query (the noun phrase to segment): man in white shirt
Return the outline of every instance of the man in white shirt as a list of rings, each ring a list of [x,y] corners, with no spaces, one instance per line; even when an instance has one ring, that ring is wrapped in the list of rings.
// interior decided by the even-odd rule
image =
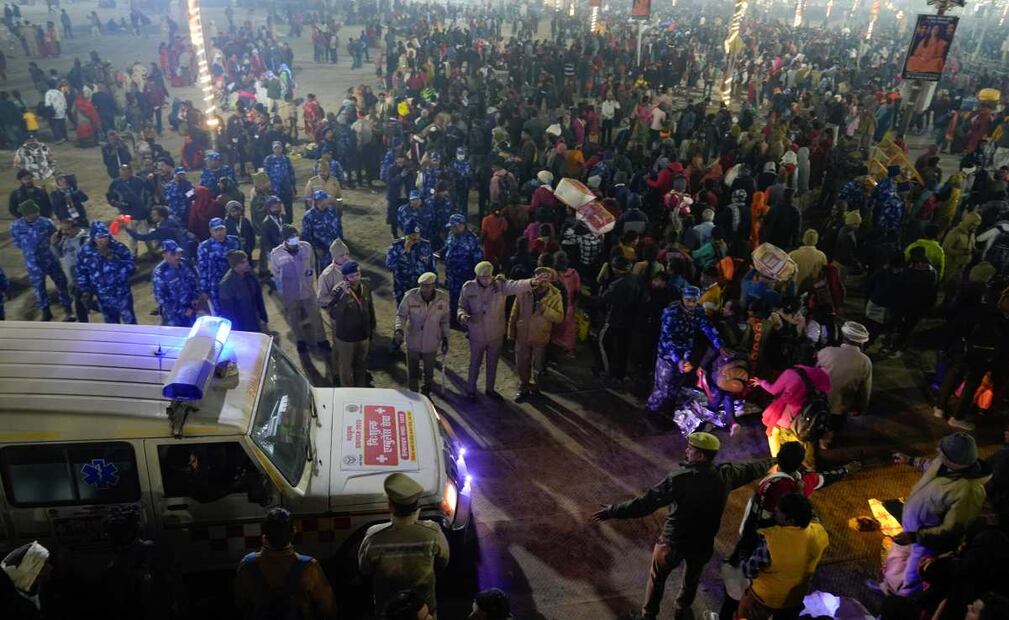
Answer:
[[[359,115],[350,128],[357,135],[358,153],[357,161],[352,167],[356,172],[359,185],[363,185],[366,176],[369,189],[374,181],[375,163],[374,133],[372,122],[366,115]]]
[[[616,100],[611,92],[607,96],[600,106],[601,121],[601,141],[603,146],[609,146],[612,142],[612,133],[615,122],[615,117],[617,112],[621,107],[618,101]]]
[[[60,144],[66,141],[66,118],[67,104],[65,96],[57,87],[54,81],[44,96],[44,103],[52,113],[49,119],[49,125],[54,137],[54,144]]]
[[[667,114],[661,104],[654,107],[651,112],[650,135],[650,143],[653,143],[659,139],[660,132],[664,127],[667,118]]]

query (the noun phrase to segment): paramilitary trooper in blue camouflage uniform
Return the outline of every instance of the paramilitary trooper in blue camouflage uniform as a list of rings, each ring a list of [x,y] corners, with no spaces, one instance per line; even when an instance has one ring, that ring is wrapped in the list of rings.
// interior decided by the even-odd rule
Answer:
[[[430,242],[432,233],[441,231],[433,231],[438,226],[431,207],[425,204],[420,191],[414,190],[409,193],[409,201],[398,208],[397,215],[398,226],[404,235],[413,230],[412,226],[408,228],[406,224],[410,222],[420,227],[422,237]]]
[[[196,315],[195,307],[200,295],[197,275],[195,269],[183,256],[183,251],[177,243],[171,240],[162,241],[162,260],[155,268],[152,275],[152,291],[159,308],[162,324],[168,326],[188,327],[193,325]]]
[[[468,214],[468,198],[473,176],[472,167],[467,158],[467,153],[465,147],[457,147],[455,160],[451,162],[450,168],[452,172],[450,183],[452,188],[452,199],[455,210],[465,216]]]
[[[408,220],[403,223],[403,230],[408,232],[405,237],[394,240],[387,253],[386,266],[393,274],[395,300],[398,307],[403,297],[407,291],[417,286],[417,280],[423,273],[436,271],[433,255],[433,250],[429,241],[421,238],[421,229],[415,221]]]
[[[91,298],[96,298],[104,319],[105,323],[123,323],[136,324],[130,280],[135,268],[134,256],[127,246],[111,238],[107,225],[102,222],[96,221],[91,223],[90,232],[91,239],[81,247],[77,267],[77,285],[86,306],[91,306]]]
[[[424,198],[425,210],[432,214],[433,220],[432,232],[426,234],[422,229],[422,234],[437,248],[441,248],[444,244],[444,230],[451,215],[456,211],[449,192],[449,183],[442,181],[437,185],[433,194]]]
[[[184,225],[188,220],[188,213],[194,197],[194,187],[186,177],[186,169],[178,166],[174,171],[174,177],[164,185],[164,197],[166,205],[169,209],[171,216]],[[216,192],[216,184],[211,191]]]
[[[442,166],[441,161],[441,155],[438,151],[434,151],[427,154],[427,162],[421,170],[422,178],[420,189],[423,197],[427,198],[434,193],[439,183],[448,181],[451,173],[449,168]]]
[[[61,303],[67,312],[67,320],[74,320],[66,277],[57,258],[50,248],[50,239],[57,230],[51,219],[40,216],[40,206],[33,200],[27,200],[18,205],[21,216],[12,223],[11,230],[12,241],[22,252],[28,277],[35,293],[37,305],[42,312],[43,320],[48,322],[52,317],[45,280],[48,275],[58,289]]]
[[[482,245],[480,239],[471,231],[467,228],[465,219],[463,215],[457,213],[450,216],[446,228],[450,229],[447,241],[442,252],[442,258],[445,262],[446,282],[449,295],[451,316],[453,323],[457,320],[456,315],[459,298],[463,284],[472,278],[476,264],[483,260]]]
[[[700,290],[694,286],[687,286],[683,288],[682,301],[672,303],[663,311],[656,364],[654,386],[648,401],[648,408],[654,412],[659,412],[670,399],[675,402],[686,377],[695,369],[691,360],[698,332],[703,332],[713,348],[720,349],[722,345],[719,335],[706,316],[703,309],[699,304]]]
[[[297,181],[295,171],[291,159],[285,154],[284,143],[275,140],[272,144],[272,152],[263,159],[263,170],[270,180],[272,193],[281,199],[285,207],[286,218],[288,222],[293,221],[293,200]]]
[[[301,239],[311,244],[316,258],[316,273],[321,273],[323,269],[331,263],[331,258],[329,248],[334,240],[343,238],[341,214],[339,207],[333,205],[333,200],[325,190],[316,190],[312,196],[312,208],[305,212],[302,224]]]
[[[215,313],[219,310],[218,293],[220,280],[230,268],[227,258],[229,252],[240,249],[239,239],[235,236],[227,234],[226,224],[222,218],[212,218],[209,223],[210,237],[199,244],[197,252],[197,270],[199,277],[199,289],[209,297]]]
[[[238,185],[234,172],[230,165],[222,163],[220,153],[213,151],[207,151],[205,155],[206,166],[203,171],[200,178],[200,184],[212,192],[216,198],[221,192],[219,183],[221,178],[228,178]]]

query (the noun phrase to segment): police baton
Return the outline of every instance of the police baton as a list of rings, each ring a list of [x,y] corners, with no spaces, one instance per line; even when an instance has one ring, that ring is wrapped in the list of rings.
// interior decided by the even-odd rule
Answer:
[[[447,351],[443,351],[442,355],[441,372],[441,388],[442,396],[446,395],[445,394],[446,376]]]

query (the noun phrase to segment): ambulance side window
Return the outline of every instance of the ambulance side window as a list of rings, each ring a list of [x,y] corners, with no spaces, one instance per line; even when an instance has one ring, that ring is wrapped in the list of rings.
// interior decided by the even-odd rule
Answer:
[[[248,492],[252,482],[259,477],[259,473],[238,442],[218,442],[214,443],[164,445],[157,447],[165,497],[182,497],[191,498],[201,503],[213,502],[231,494]]]
[[[136,502],[140,499],[140,488],[134,451],[130,444],[123,442],[114,443],[56,444],[5,447],[0,452],[0,471],[8,499],[13,505],[22,507],[64,505],[81,505]]]

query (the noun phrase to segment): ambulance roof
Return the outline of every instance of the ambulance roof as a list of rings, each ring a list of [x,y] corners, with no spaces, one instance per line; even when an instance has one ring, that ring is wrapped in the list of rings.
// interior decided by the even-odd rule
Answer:
[[[0,324],[0,443],[96,440],[163,437],[172,435],[167,412],[169,402],[162,398],[162,386],[189,333],[189,329],[157,326],[5,321]],[[232,379],[226,386],[215,380],[206,396],[188,416],[183,432],[186,437],[245,434],[249,429],[271,340],[264,334],[232,331],[221,356],[237,361],[237,383]]]

